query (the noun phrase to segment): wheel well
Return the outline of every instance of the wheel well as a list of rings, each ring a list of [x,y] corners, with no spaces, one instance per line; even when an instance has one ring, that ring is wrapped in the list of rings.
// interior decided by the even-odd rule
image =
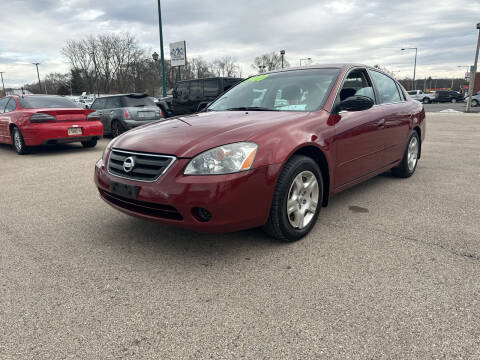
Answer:
[[[328,205],[329,196],[330,182],[328,163],[324,154],[320,149],[314,146],[306,146],[296,151],[293,155],[304,155],[309,157],[315,160],[319,166],[321,170],[324,186],[324,190],[322,202],[323,207]]]
[[[11,123],[9,126],[10,135],[12,139],[13,142],[13,130],[16,126],[15,125]]]
[[[419,142],[419,154],[418,158],[422,157],[421,156],[422,145],[421,138],[421,130],[419,126],[415,126],[417,127],[414,127],[414,132],[415,130],[418,134],[419,138],[420,141]]]

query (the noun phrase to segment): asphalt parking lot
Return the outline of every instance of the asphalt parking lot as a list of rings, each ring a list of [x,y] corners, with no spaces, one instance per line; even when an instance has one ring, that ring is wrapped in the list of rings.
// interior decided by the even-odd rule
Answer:
[[[424,104],[425,111],[430,112],[439,112],[449,110],[454,110],[460,112],[465,112],[466,108],[466,103],[464,102],[460,102],[458,103],[438,103]],[[478,107],[471,107],[471,112],[476,112],[474,113],[480,112],[480,106]]]
[[[200,234],[147,222],[119,213],[102,202],[92,182],[93,167],[107,143],[104,139],[96,149],[84,149],[77,145],[36,149],[32,155],[18,156],[9,146],[0,146],[0,320],[0,359],[204,359],[265,359],[480,359],[480,114],[427,114],[427,138],[416,174],[411,179],[400,179],[384,174],[333,197],[309,237],[295,244],[281,244],[269,239],[259,229],[227,234]]]

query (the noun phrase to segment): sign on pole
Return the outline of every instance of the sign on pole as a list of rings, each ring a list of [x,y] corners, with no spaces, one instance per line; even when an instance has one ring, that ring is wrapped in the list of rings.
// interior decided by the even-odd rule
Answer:
[[[180,42],[170,43],[170,49],[171,65],[172,67],[179,66],[185,66],[186,64],[186,42],[184,41],[178,41]]]

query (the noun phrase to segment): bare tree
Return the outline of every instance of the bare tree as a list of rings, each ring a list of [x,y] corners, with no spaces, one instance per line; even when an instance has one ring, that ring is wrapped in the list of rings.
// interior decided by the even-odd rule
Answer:
[[[251,67],[260,72],[276,70],[282,68],[282,58],[280,54],[275,52],[266,53],[259,56],[255,57],[254,62]],[[284,67],[289,67],[290,65],[288,61],[285,58],[283,62]]]
[[[235,59],[229,56],[224,57],[215,59],[212,63],[212,69],[215,75],[225,77],[237,77],[240,72],[240,68]]]

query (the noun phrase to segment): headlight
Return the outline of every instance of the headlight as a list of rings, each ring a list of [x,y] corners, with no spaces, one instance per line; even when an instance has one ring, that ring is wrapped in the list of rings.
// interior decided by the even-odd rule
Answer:
[[[110,151],[112,147],[113,143],[115,139],[112,139],[107,145],[102,155],[102,160],[105,165],[106,163],[106,159],[107,155]]]
[[[187,166],[184,172],[185,175],[205,175],[226,174],[249,170],[254,162],[258,146],[254,143],[250,142],[240,142],[217,147],[206,151],[193,158]]]

